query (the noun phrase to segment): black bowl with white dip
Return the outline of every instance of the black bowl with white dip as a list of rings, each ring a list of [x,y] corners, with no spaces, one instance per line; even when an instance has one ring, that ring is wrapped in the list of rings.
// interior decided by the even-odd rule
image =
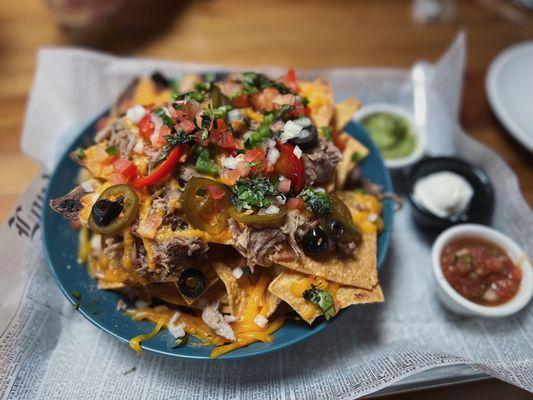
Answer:
[[[438,230],[460,223],[475,222],[489,222],[494,204],[494,191],[491,183],[486,173],[480,168],[461,159],[453,157],[435,157],[424,159],[413,166],[407,184],[407,195],[413,209],[413,214],[416,222],[427,228]]]

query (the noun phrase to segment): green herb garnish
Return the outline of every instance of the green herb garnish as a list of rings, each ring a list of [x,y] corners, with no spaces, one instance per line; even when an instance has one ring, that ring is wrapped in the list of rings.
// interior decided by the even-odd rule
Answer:
[[[335,308],[333,298],[331,294],[327,291],[322,289],[317,289],[313,284],[311,289],[305,290],[303,293],[303,298],[306,300],[316,304],[320,307],[323,312],[323,314],[327,320],[331,319],[335,314]]]
[[[333,140],[331,133],[331,129],[328,127],[321,127],[323,135],[326,140],[331,141]]]
[[[257,147],[262,143],[264,139],[268,138],[271,136],[271,132],[269,127],[262,124],[259,128],[246,139],[244,144],[246,149],[251,149]]]
[[[301,192],[300,196],[307,204],[307,208],[312,211],[317,213],[324,214],[331,212],[332,206],[331,200],[326,192],[317,190],[311,187],[308,187]]]
[[[76,148],[75,154],[78,159],[82,159],[86,158],[86,156],[85,152],[83,148],[78,148],[77,150]]]
[[[240,211],[243,209],[249,209],[267,207],[274,204],[274,197],[280,194],[277,190],[274,182],[267,178],[254,177],[252,178],[240,178],[232,188],[233,193],[232,202],[235,207]]]
[[[72,298],[73,296],[76,300],[80,300],[81,298],[81,294],[80,292],[76,290],[77,291],[73,291],[71,292]]]
[[[163,123],[172,130],[174,123],[172,119],[166,112],[163,108],[159,108],[153,111],[154,115],[155,115],[162,119]]]
[[[270,87],[275,88],[282,94],[293,93],[289,88],[282,83],[274,81],[269,78],[265,75],[260,73],[250,72],[245,72],[243,75],[243,79],[241,83],[243,88],[242,94],[246,95],[255,93],[262,90]]]
[[[164,137],[167,142],[167,144],[162,148],[162,152],[160,157],[159,157],[158,161],[161,161],[165,159],[173,148],[179,145],[184,144],[191,142],[194,138],[194,134],[187,134],[182,130],[178,130],[180,131],[175,132],[170,135],[165,135]]]
[[[352,153],[351,157],[351,161],[353,162],[357,162],[362,159],[362,154],[359,152],[356,151]]]
[[[204,109],[203,114],[209,116],[212,120],[220,118],[225,119],[227,118],[227,113],[233,108],[229,105],[224,105],[217,108],[208,108]]]
[[[111,146],[106,149],[106,153],[111,156],[114,156],[118,154],[118,150],[116,146]]]
[[[196,170],[200,173],[214,176],[218,176],[219,170],[215,162],[212,160],[210,158],[208,149],[202,148],[199,153],[195,166]]]

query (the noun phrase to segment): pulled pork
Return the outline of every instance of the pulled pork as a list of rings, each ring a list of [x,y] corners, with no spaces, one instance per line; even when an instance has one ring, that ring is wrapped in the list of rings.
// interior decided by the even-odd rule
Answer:
[[[115,146],[118,150],[122,158],[126,158],[130,155],[137,140],[136,134],[132,130],[131,125],[125,117],[116,120],[107,125],[100,131],[96,135],[94,140],[98,143],[107,140],[110,146]]]
[[[269,266],[273,263],[271,257],[275,251],[279,250],[282,244],[286,239],[286,235],[282,232],[280,228],[266,228],[246,226],[242,229],[234,219],[229,219],[229,227],[233,237],[237,251],[247,259],[247,265],[253,270],[254,265]]]
[[[299,242],[301,238],[306,232],[314,227],[318,222],[318,220],[312,220],[306,215],[298,210],[290,210],[287,214],[287,218],[285,224],[280,228],[283,233],[288,237],[291,248],[296,256],[298,257],[303,253],[299,245]]]
[[[337,164],[342,158],[342,153],[333,143],[321,138],[319,138],[318,144],[307,153],[303,153],[304,165],[305,165],[306,181],[310,184],[324,184],[330,181],[331,177],[335,170]]]
[[[103,251],[105,256],[112,260],[117,260],[121,258],[123,254],[124,249],[124,245],[123,240],[120,236],[113,236],[105,239],[104,243],[104,247]]]

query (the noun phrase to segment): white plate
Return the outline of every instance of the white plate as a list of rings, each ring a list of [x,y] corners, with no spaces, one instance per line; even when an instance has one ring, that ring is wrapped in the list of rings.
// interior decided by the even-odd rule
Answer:
[[[500,121],[515,138],[525,146],[528,150],[533,152],[533,41],[528,41],[513,46],[500,53],[496,59],[491,63],[486,79],[486,89],[491,106]]]

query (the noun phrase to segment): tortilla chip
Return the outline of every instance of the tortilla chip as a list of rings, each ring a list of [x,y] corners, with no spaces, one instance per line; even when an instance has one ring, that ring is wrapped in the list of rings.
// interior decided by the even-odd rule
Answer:
[[[307,279],[306,275],[296,272],[287,270],[278,276],[269,286],[269,291],[277,296],[290,305],[306,322],[310,324],[324,312],[315,304],[306,300],[301,296],[295,295],[291,290],[291,286],[296,282],[303,279]],[[356,304],[379,302],[383,302],[383,294],[378,284],[369,290],[361,289],[348,286],[340,286],[337,290],[334,296],[341,309]]]
[[[337,131],[342,131],[355,114],[361,107],[361,103],[358,99],[354,98],[348,98],[335,106],[335,117],[336,127]]]
[[[274,313],[281,302],[281,300],[278,296],[273,293],[269,291],[266,294],[266,299],[265,301],[268,306],[267,311],[268,309],[268,311],[264,313],[264,318],[268,318]]]
[[[213,265],[213,267],[221,281],[224,283],[227,293],[229,307],[232,315],[237,316],[243,315],[246,303],[246,294],[244,289],[239,285],[238,281],[233,274],[233,270],[226,262],[220,261],[216,261]]]
[[[329,85],[326,80],[320,78],[311,82],[303,82],[305,81],[298,82],[300,89],[300,95],[306,97],[309,101],[308,106],[311,112],[310,115],[312,121],[317,128],[329,127],[335,112],[335,107],[332,89]]]
[[[130,108],[136,105],[142,105],[153,104],[158,105],[167,102],[170,98],[171,91],[167,88],[163,88],[152,79],[148,77],[134,79],[124,90],[113,105],[110,113],[110,117],[117,117],[125,112]]]
[[[364,233],[355,256],[342,258],[333,256],[325,259],[313,259],[302,254],[299,260],[289,261],[278,261],[277,263],[289,269],[306,274],[319,276],[336,283],[352,286],[369,290],[373,288],[378,282],[377,271],[377,239],[375,233]]]
[[[337,189],[342,189],[346,182],[349,173],[359,161],[368,155],[369,151],[366,147],[350,135],[344,132],[340,134],[340,140],[345,140],[346,145],[344,150],[342,160],[336,165],[336,185]],[[353,157],[355,153],[357,156]]]
[[[382,302],[384,301],[384,296],[381,288],[379,284],[377,284],[370,290],[356,288],[348,286],[342,286],[336,291],[335,297],[338,301],[341,309],[345,308],[351,305],[360,304]]]

